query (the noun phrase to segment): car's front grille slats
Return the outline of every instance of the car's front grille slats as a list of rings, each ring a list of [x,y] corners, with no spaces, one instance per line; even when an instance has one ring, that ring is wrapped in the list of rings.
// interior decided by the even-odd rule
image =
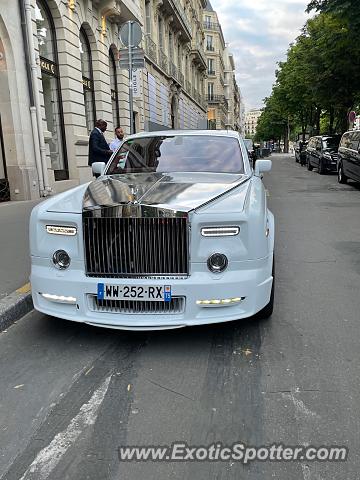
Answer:
[[[185,305],[185,297],[173,297],[170,302],[158,301],[119,300],[99,300],[96,295],[89,294],[88,297],[88,304],[91,311],[97,312],[119,314],[136,314],[177,315],[184,313]]]
[[[187,276],[189,259],[188,250],[188,227],[187,218],[140,218],[96,217],[84,215],[83,222],[86,272],[88,276],[113,278],[167,276]]]

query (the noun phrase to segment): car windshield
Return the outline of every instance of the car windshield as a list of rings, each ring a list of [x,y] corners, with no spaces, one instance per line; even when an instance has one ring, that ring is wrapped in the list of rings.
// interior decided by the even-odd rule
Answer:
[[[167,173],[172,172],[198,172],[231,173],[244,174],[244,166],[239,142],[236,138],[205,135],[175,135],[173,136],[158,136],[130,139],[123,144],[112,160],[106,173],[110,175],[115,174],[153,172]]]
[[[334,137],[331,137],[323,139],[323,148],[326,149],[336,149],[339,147],[340,139],[341,138]]]
[[[250,139],[244,139],[244,142],[246,147],[248,151],[253,150],[253,141]]]

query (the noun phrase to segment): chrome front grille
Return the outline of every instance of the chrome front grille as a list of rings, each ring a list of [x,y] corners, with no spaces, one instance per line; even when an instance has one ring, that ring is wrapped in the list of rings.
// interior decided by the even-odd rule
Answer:
[[[88,295],[88,305],[90,310],[94,312],[108,313],[136,314],[166,315],[173,314],[182,314],[185,309],[185,297],[173,297],[170,302],[158,301],[148,301],[126,300],[98,300],[96,295]]]
[[[83,220],[83,228],[85,255],[86,275],[93,277],[122,278],[130,277],[187,276],[189,259],[188,248],[188,226],[186,217],[174,218],[137,218],[115,217],[96,217],[84,215]]]

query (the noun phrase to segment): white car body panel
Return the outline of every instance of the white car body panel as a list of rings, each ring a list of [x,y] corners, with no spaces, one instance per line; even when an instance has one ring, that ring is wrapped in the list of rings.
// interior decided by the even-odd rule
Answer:
[[[273,279],[272,275],[275,227],[273,214],[268,210],[265,190],[261,178],[254,175],[249,163],[245,147],[237,133],[214,131],[215,135],[235,137],[239,139],[245,166],[246,178],[233,189],[197,208],[192,208],[188,214],[191,228],[189,241],[190,263],[189,275],[185,278],[94,278],[86,275],[82,217],[84,196],[90,184],[82,185],[43,202],[34,208],[30,220],[31,281],[34,306],[39,311],[56,317],[103,327],[136,330],[153,330],[222,322],[250,317],[260,311],[269,303]],[[171,285],[173,296],[185,297],[185,310],[181,313],[160,314],[99,312],[93,309],[91,295],[96,295],[98,282],[120,285]],[[240,235],[225,237],[205,237],[200,234],[202,226],[240,226]],[[211,273],[207,266],[207,258],[216,251],[228,256],[228,267],[223,273]],[[53,265],[52,254],[59,249],[67,250],[72,260],[69,269],[60,270]],[[64,225],[77,227],[77,236],[54,235],[46,233],[46,225]],[[203,306],[196,304],[199,299],[224,299],[242,297],[242,302],[236,304]],[[76,298],[76,304],[57,303],[43,297],[42,293]],[[199,132],[195,131],[180,134],[209,135],[209,131]],[[159,135],[159,131],[132,136],[137,137]]]

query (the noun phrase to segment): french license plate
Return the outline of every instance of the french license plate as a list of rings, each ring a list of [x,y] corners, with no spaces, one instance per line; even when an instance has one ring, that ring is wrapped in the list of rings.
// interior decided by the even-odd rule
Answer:
[[[97,296],[98,300],[128,300],[151,301],[158,301],[171,302],[171,286],[167,285],[163,286],[148,285],[144,286],[134,285],[118,285],[98,283],[97,288]]]

